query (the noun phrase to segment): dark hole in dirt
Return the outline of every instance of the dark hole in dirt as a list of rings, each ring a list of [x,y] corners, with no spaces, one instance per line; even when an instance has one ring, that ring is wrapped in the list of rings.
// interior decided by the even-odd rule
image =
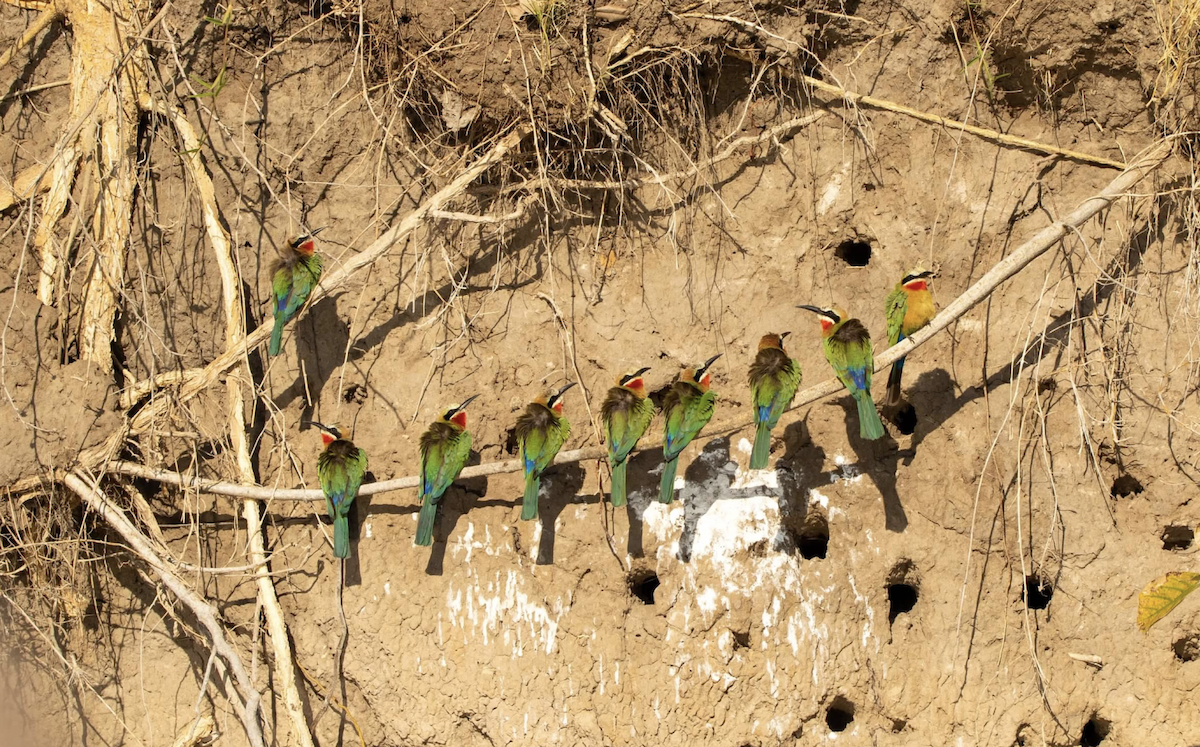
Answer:
[[[862,190],[869,192],[873,191],[877,188],[873,183],[867,182],[862,185]]]
[[[798,538],[797,545],[802,558],[807,559],[825,559],[827,556],[829,537],[828,523],[824,517],[817,513],[811,513],[805,523]]]
[[[1173,646],[1175,658],[1182,662],[1193,662],[1200,659],[1200,634],[1192,634],[1181,637],[1174,642]]]
[[[1014,744],[1018,747],[1027,747],[1028,743],[1028,739],[1026,733],[1031,728],[1029,724],[1023,722],[1017,729]]]
[[[917,423],[917,414],[915,409],[912,404],[904,401],[899,407],[894,414],[891,419],[902,435],[911,435],[915,430]]]
[[[852,267],[864,267],[869,264],[872,254],[871,244],[867,241],[858,239],[848,239],[838,245],[834,252],[834,256]]]
[[[367,399],[367,391],[365,387],[359,384],[352,384],[344,389],[342,396],[344,402],[349,403],[362,404]]]
[[[504,447],[505,452],[510,455],[516,455],[518,450],[518,440],[515,427],[506,430],[506,434],[505,438]]]
[[[655,605],[654,593],[660,584],[658,576],[652,571],[643,570],[630,572],[627,582],[630,592],[637,598],[647,605]]]
[[[734,650],[750,648],[750,634],[748,630],[746,631],[733,631],[733,646]]]
[[[1176,551],[1184,550],[1191,546],[1194,540],[1194,531],[1190,526],[1170,525],[1165,527],[1161,535],[1163,550]]]
[[[1031,574],[1026,577],[1023,597],[1026,601],[1030,609],[1042,610],[1047,608],[1053,596],[1053,587],[1050,582],[1039,574]]]
[[[909,612],[915,607],[919,596],[919,581],[915,567],[911,560],[904,559],[895,564],[889,573],[887,580],[887,594],[889,602],[889,624],[893,623],[898,616]]]
[[[1105,739],[1109,734],[1111,728],[1111,724],[1108,720],[1101,718],[1097,715],[1093,715],[1084,726],[1082,732],[1079,743],[1083,747],[1098,747]]]
[[[1055,379],[1048,377],[1039,380],[1038,386],[1038,393],[1052,393],[1056,391],[1057,387],[1057,383]]]
[[[1125,497],[1143,492],[1143,487],[1139,480],[1127,473],[1123,473],[1116,478],[1113,483],[1110,492],[1112,498]]]
[[[827,725],[832,732],[843,732],[854,720],[855,705],[842,696],[837,696],[827,709],[825,719]]]
[[[905,729],[907,725],[906,720],[902,719],[892,719],[892,724],[891,729],[892,733],[899,733]]]
[[[918,599],[918,591],[916,587],[906,583],[888,584],[887,590],[889,605],[889,623],[894,623],[897,616],[912,611]]]

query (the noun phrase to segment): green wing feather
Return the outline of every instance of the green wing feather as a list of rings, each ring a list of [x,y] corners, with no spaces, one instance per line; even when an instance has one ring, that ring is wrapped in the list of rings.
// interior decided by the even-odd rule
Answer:
[[[889,294],[885,302],[885,309],[889,346],[896,345],[899,341],[901,327],[907,311],[907,294],[901,286],[897,285],[895,289]]]
[[[609,448],[613,461],[618,462],[625,460],[647,428],[653,417],[654,411],[653,403],[647,399],[639,398],[630,409],[620,409],[613,412],[608,424]]]
[[[712,390],[701,393],[699,389],[687,382],[679,382],[674,386],[678,387],[679,398],[667,414],[667,422],[664,434],[664,443],[663,454],[665,459],[669,460],[677,457],[711,418],[715,409],[716,395]]]
[[[769,408],[765,421],[769,428],[774,428],[785,410],[793,400],[801,380],[801,371],[799,363],[794,359],[789,359],[790,367],[781,369],[763,377],[751,386],[756,413],[760,412],[760,408]]]
[[[465,464],[469,455],[471,440],[470,432],[462,431],[448,437],[435,440],[430,444],[423,459],[422,476],[422,494],[428,493],[434,501],[438,500],[458,476]]]
[[[852,395],[863,389],[870,392],[873,370],[873,348],[869,338],[851,342],[842,342],[829,337],[824,340],[824,353],[839,379]],[[861,371],[860,379],[865,384],[861,387],[851,374],[852,370],[856,372]]]

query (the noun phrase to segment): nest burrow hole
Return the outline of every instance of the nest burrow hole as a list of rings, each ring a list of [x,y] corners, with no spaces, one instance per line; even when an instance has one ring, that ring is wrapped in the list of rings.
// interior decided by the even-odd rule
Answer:
[[[1144,489],[1142,483],[1135,477],[1127,473],[1122,473],[1114,479],[1110,491],[1111,498],[1123,498],[1142,493]]]
[[[1042,610],[1047,608],[1053,596],[1053,585],[1051,581],[1040,573],[1034,573],[1026,576],[1023,594],[1023,599],[1027,602],[1029,609]]]
[[[822,513],[810,511],[802,527],[797,540],[797,545],[802,558],[807,559],[825,559],[827,556],[829,540],[829,529],[827,520]]]
[[[825,718],[826,724],[832,733],[845,731],[854,720],[855,710],[854,704],[846,698],[839,695],[833,701],[826,710]]]
[[[630,593],[646,605],[655,605],[655,593],[660,584],[660,580],[655,572],[648,570],[637,570],[629,572],[627,583]]]
[[[899,615],[911,612],[916,605],[919,597],[919,578],[914,563],[910,560],[905,559],[896,563],[889,573],[886,583],[886,588],[889,605],[889,611],[888,616],[889,624],[893,624]]]
[[[1188,549],[1192,544],[1194,540],[1194,530],[1191,526],[1173,525],[1168,525],[1163,530],[1161,534],[1162,548],[1169,551],[1180,551]]]
[[[859,237],[847,239],[838,244],[834,251],[834,256],[850,267],[867,267],[872,257],[872,245],[870,239]]]
[[[1082,747],[1097,747],[1104,742],[1109,735],[1111,728],[1111,722],[1094,714],[1084,725],[1079,742]]]

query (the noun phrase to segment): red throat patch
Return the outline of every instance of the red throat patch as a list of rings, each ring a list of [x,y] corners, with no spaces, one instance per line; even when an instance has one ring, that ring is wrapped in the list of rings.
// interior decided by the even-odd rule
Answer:
[[[701,378],[700,382],[701,386],[706,388],[710,386],[711,380],[711,376],[707,371]]]
[[[642,377],[637,377],[625,385],[628,389],[636,391],[643,391],[645,386],[644,381]]]
[[[923,291],[928,289],[926,280],[922,279],[918,279],[910,282],[904,285],[905,289],[916,292],[917,291]]]
[[[321,435],[323,445],[327,447],[335,440],[336,440],[334,436],[328,432],[322,431],[320,435]]]
[[[299,253],[306,256],[313,254],[315,250],[315,244],[313,240],[309,239],[299,245],[295,250]]]
[[[561,414],[563,411],[563,404],[561,401],[554,404],[553,409],[556,413]]]
[[[833,323],[827,319],[822,316],[819,320],[821,327],[822,331],[825,332],[829,331],[833,325]]]
[[[467,417],[465,411],[459,411],[449,420],[461,428],[466,429]]]

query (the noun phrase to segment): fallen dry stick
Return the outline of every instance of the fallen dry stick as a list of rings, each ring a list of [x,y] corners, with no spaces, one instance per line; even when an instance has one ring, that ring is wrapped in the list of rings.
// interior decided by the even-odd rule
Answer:
[[[1097,194],[1085,200],[1073,211],[1062,219],[1044,228],[999,262],[962,294],[947,306],[924,328],[876,357],[875,370],[880,371],[937,335],[990,295],[1000,285],[1054,246],[1069,233],[1126,193],[1139,181],[1163,163],[1171,153],[1170,141],[1163,139],[1135,159],[1132,165]],[[218,481],[207,481],[129,462],[112,462],[107,469],[112,473],[139,477],[219,495],[284,500],[323,500],[322,491],[315,489],[278,489]],[[842,385],[835,377],[798,392],[789,412],[841,391]],[[520,471],[523,461],[516,459],[463,468],[461,478],[467,478]],[[417,487],[418,477],[408,476],[364,485],[359,491],[362,496]],[[556,464],[605,458],[606,450],[603,446],[560,452],[555,460]],[[736,431],[754,425],[751,419],[738,419],[712,425],[696,438],[701,440]],[[645,440],[651,445],[655,440],[651,437]]]
[[[226,663],[232,673],[242,702],[237,705],[248,740],[252,747],[264,747],[259,717],[260,694],[254,687],[239,656],[227,639],[215,609],[193,592],[154,552],[149,541],[103,493],[77,473],[71,472],[64,477],[63,483],[79,496],[81,500],[119,533],[132,550],[152,568],[166,586],[192,613],[208,632],[213,648]]]

